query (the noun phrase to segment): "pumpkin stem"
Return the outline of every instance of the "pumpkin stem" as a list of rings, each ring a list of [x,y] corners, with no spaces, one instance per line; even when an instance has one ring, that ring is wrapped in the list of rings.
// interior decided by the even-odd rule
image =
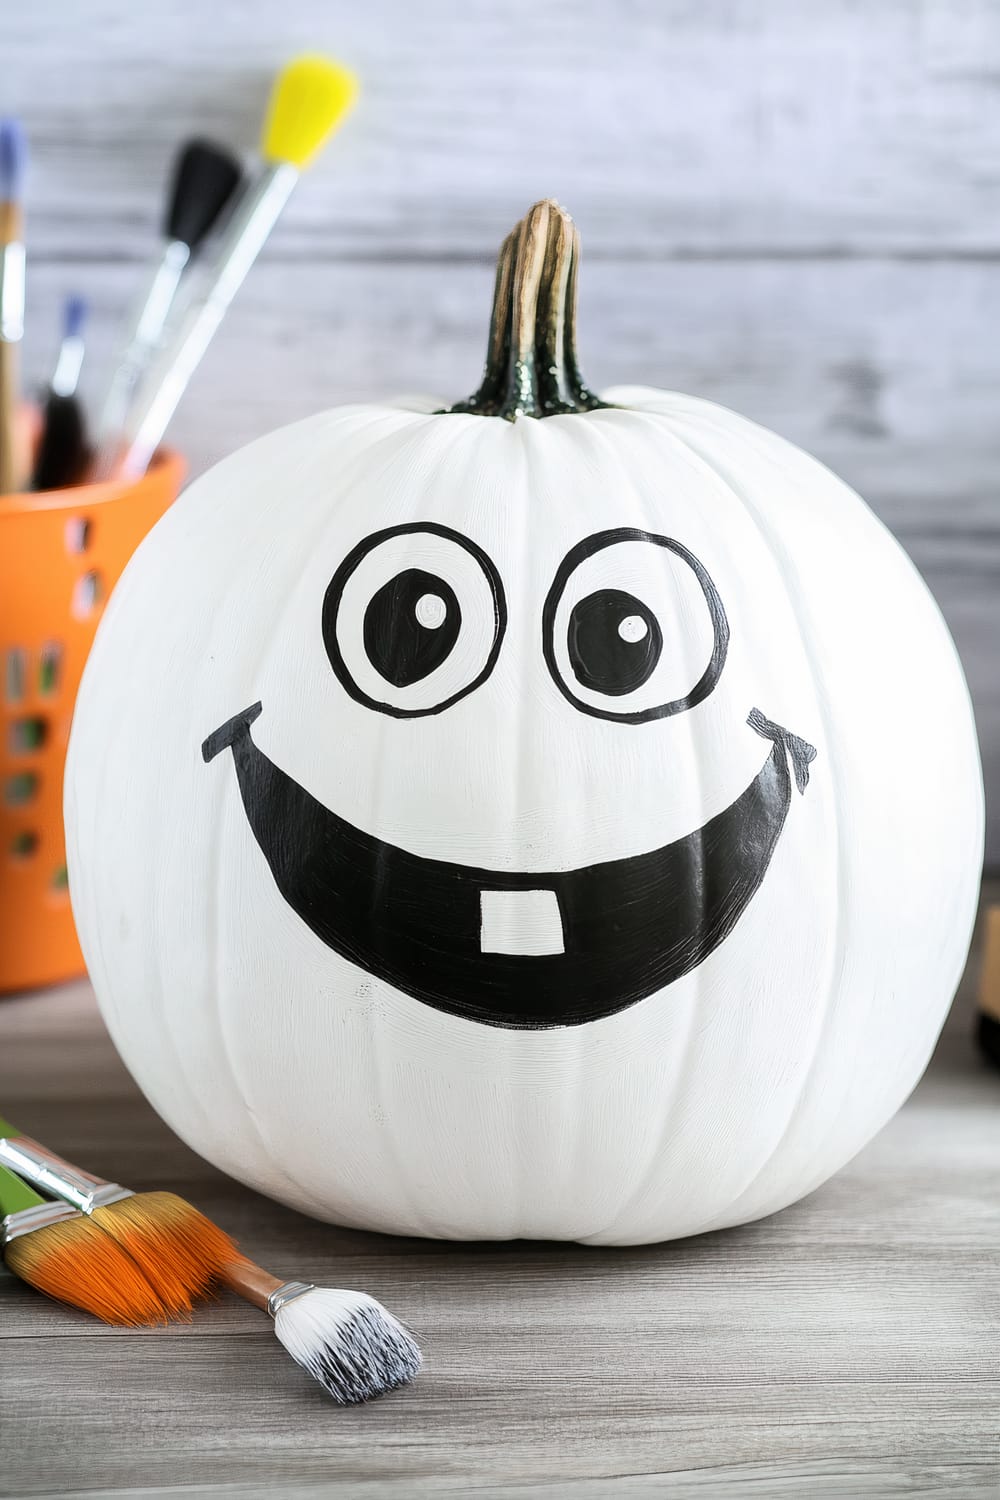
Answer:
[[[587,411],[606,405],[583,383],[577,362],[575,344],[576,285],[580,237],[570,216],[551,199],[536,204],[502,244],[498,259],[487,357],[483,380],[478,390],[468,399],[453,406],[450,411],[501,417],[512,422],[519,416],[541,417]]]

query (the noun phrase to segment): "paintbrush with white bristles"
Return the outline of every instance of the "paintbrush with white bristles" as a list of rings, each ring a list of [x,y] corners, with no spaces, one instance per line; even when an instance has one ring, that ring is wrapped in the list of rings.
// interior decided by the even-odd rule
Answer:
[[[184,1287],[190,1295],[201,1295],[213,1282],[226,1287],[273,1318],[276,1335],[291,1356],[340,1404],[360,1403],[410,1382],[420,1370],[421,1354],[409,1332],[376,1300],[361,1292],[325,1288],[301,1281],[281,1281],[240,1253],[231,1239],[201,1213],[172,1192],[136,1193],[99,1179],[63,1160],[0,1118],[0,1162],[24,1179],[87,1215],[133,1259],[156,1289]]]

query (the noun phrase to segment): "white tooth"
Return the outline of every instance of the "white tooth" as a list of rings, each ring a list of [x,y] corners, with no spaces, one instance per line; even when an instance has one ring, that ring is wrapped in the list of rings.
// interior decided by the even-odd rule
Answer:
[[[520,891],[481,891],[481,952],[536,956],[561,954],[565,951],[562,922],[555,891],[548,889]]]

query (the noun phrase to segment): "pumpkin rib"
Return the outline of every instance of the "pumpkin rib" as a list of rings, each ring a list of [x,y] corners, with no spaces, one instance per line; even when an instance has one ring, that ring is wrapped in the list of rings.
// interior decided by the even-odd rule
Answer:
[[[382,1044],[385,1021],[382,1009],[376,1008],[368,1013],[367,1025],[371,1035],[369,1073],[378,1109],[380,1124],[378,1135],[380,1161],[383,1172],[390,1164],[395,1186],[393,1190],[396,1201],[405,1204],[405,1213],[414,1232],[427,1235],[428,1228],[426,1216],[418,1211],[397,1136],[399,1125],[386,1075],[386,1059],[391,1050]],[[376,805],[382,801],[381,792],[387,778],[388,736],[377,737],[375,751],[370,761],[370,774],[373,791],[372,800]],[[372,900],[380,900],[380,892],[372,891]],[[365,972],[358,967],[358,974]]]
[[[688,1066],[699,1035],[698,1018],[700,1011],[699,1000],[702,987],[703,973],[700,967],[691,976],[695,989],[686,1008],[687,1019],[679,1057],[675,1066],[673,1086],[664,1092],[659,1127],[649,1134],[653,1144],[631,1190],[617,1210],[612,1220],[587,1236],[586,1240],[609,1233],[640,1206],[651,1190],[651,1170],[662,1155],[676,1119],[684,1110],[686,1101],[684,1080],[692,1077],[695,1071]],[[623,519],[631,517],[636,525],[645,526],[648,520],[644,503],[609,431],[602,421],[587,423],[587,431],[595,437],[605,454],[612,454],[618,472],[624,479],[628,495],[635,500],[634,510],[624,509]],[[695,756],[693,770],[698,792],[697,806],[704,804],[704,783],[699,760]],[[651,996],[644,1003],[654,1003],[657,997]],[[616,499],[622,492],[616,489]]]
[[[825,995],[807,1064],[802,1072],[794,1100],[778,1135],[753,1174],[731,1201],[724,1215],[716,1216],[689,1232],[695,1234],[707,1232],[741,1220],[740,1204],[769,1169],[785,1145],[798,1118],[827,1033],[838,971],[842,973],[844,959],[843,930],[844,858],[843,827],[838,801],[835,796],[832,800],[832,818],[835,833],[836,865],[835,887],[837,894],[829,952],[828,976],[823,988]],[[677,434],[683,444],[725,487],[748,516],[769,553],[782,561],[787,597],[803,640],[808,616],[787,580],[795,576],[780,540],[774,538],[748,494],[687,435]],[[818,688],[816,698],[824,736],[823,755],[829,757],[835,784],[837,767],[836,736],[825,694]],[[745,432],[742,437],[752,449],[761,449]]]
[[[249,1116],[262,1151],[272,1171],[278,1171],[301,1201],[309,1201],[314,1189],[291,1169],[286,1151],[277,1149],[265,1135],[249,1097],[247,1086],[236,1069],[233,1050],[227,1037],[224,1007],[218,1004],[219,1029],[233,1082]],[[263,667],[273,648],[271,643],[280,637],[282,623],[299,603],[299,593],[305,587],[300,574],[294,587],[286,592],[272,618],[271,628],[260,636],[261,647],[252,676],[258,687],[263,676]],[[373,451],[391,457],[397,457],[400,441],[415,445],[424,437],[424,423],[414,427],[393,425],[390,431],[383,434],[357,455],[358,461],[370,462]],[[317,503],[314,511],[310,553],[316,549],[330,522],[329,506]],[[217,839],[216,879],[213,885],[217,901],[220,896],[222,840]],[[343,486],[339,498],[341,504],[347,504],[350,480],[343,475]],[[219,949],[216,941],[215,968],[218,988]],[[373,1046],[372,1052],[381,1052],[380,1048]],[[383,1121],[389,1117],[383,1108]]]

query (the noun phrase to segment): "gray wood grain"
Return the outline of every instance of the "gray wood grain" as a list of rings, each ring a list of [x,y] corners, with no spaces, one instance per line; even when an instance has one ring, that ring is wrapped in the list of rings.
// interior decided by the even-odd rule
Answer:
[[[113,1053],[85,984],[0,1004],[0,1100],[21,1126],[102,1173],[138,1187],[174,1186],[238,1236],[249,1253],[279,1273],[366,1288],[408,1319],[423,1343],[428,1367],[413,1387],[362,1410],[335,1410],[280,1351],[264,1318],[231,1297],[200,1310],[191,1325],[137,1332],[106,1328],[0,1275],[0,1495],[320,1497],[488,1496],[538,1500],[669,1495],[878,1497],[913,1494],[955,1497],[995,1494],[1000,1487],[997,1243],[1000,1232],[1000,1077],[979,1062],[970,1040],[974,961],[930,1070],[902,1112],[854,1162],[805,1202],[756,1225],[672,1244],[621,1250],[533,1244],[458,1245],[388,1238],[318,1225],[225,1179],[176,1141],[141,1099]]]
[[[584,238],[582,353],[594,384],[636,379],[711,396],[746,412],[810,448],[857,486],[907,545],[941,603],[965,661],[975,700],[991,803],[1000,810],[1000,680],[994,666],[1000,623],[1000,341],[1000,112],[1000,9],[990,0],[887,0],[803,6],[796,0],[521,0],[335,5],[248,0],[137,6],[126,0],[49,0],[5,16],[4,110],[22,110],[31,135],[28,379],[39,382],[52,365],[60,296],[83,289],[96,305],[86,386],[96,391],[155,234],[166,165],[181,135],[199,129],[251,151],[273,68],[300,48],[325,48],[358,66],[366,87],[358,114],[300,187],[190,391],[171,433],[197,470],[261,431],[335,402],[417,388],[456,397],[473,386],[481,363],[492,256],[500,239],[533,198],[554,192],[577,216]],[[1000,863],[1000,811],[989,826],[988,858]]]
[[[5,109],[23,109],[32,125],[39,169],[33,199],[43,253],[71,259],[145,254],[145,234],[157,213],[154,190],[179,131],[193,128],[226,134],[235,145],[252,150],[270,77],[277,63],[300,49],[326,49],[356,66],[365,81],[365,104],[286,217],[281,252],[345,256],[486,255],[534,198],[555,192],[585,220],[592,253],[690,254],[801,253],[996,254],[1000,238],[995,205],[1000,129],[995,103],[1000,16],[992,0],[884,0],[865,6],[846,0],[805,7],[797,0],[562,0],[452,1],[276,5],[273,0],[174,0],[170,5],[136,6],[125,0],[50,0],[43,6],[17,6],[5,20]]]

